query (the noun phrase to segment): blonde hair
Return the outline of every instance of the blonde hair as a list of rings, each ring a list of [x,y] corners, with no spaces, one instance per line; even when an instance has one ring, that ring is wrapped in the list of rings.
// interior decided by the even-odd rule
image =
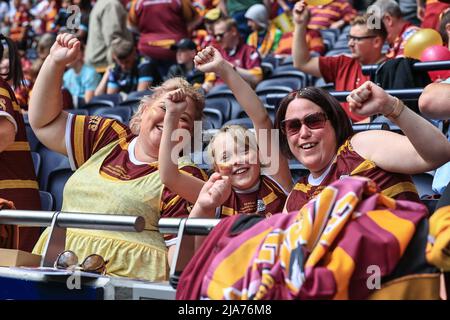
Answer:
[[[167,80],[159,86],[151,88],[154,94],[145,96],[140,101],[138,109],[133,116],[130,121],[130,128],[133,134],[139,134],[142,117],[143,112],[146,107],[151,107],[151,105],[163,95],[168,92],[181,88],[185,91],[187,96],[191,98],[194,102],[195,106],[195,116],[194,120],[201,120],[203,116],[204,100],[204,96],[199,92],[188,82],[183,78],[179,77],[175,77]]]
[[[238,150],[244,146],[253,150],[258,152],[258,146],[255,134],[251,131],[244,127],[239,125],[226,125],[221,128],[217,134],[213,136],[209,143],[207,148],[207,152],[208,162],[213,165],[216,165],[215,159],[215,155],[214,143],[217,138],[222,135],[226,134],[230,135],[233,139],[236,146],[238,146]]]

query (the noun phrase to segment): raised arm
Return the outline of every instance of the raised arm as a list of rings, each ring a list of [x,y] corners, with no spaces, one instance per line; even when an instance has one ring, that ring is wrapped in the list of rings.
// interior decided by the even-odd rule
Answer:
[[[174,150],[178,143],[172,137],[172,133],[177,130],[180,119],[187,108],[186,96],[182,89],[179,89],[168,93],[162,102],[166,111],[164,119],[162,136],[159,151],[159,170],[162,183],[172,191],[191,203],[195,203],[202,187],[205,183],[196,177],[181,173],[178,168],[178,153]]]
[[[306,39],[307,30],[307,26],[309,21],[309,12],[304,1],[302,0],[296,3],[293,10],[293,17],[295,28],[294,27],[293,40],[292,52],[293,60],[293,65],[301,71],[312,75],[316,77],[322,77],[319,66],[319,57],[311,57],[308,45]]]
[[[290,190],[292,186],[292,178],[289,169],[287,160],[281,153],[276,145],[272,146],[271,134],[273,133],[273,124],[264,106],[259,98],[247,82],[235,71],[230,63],[223,59],[219,51],[212,47],[208,47],[198,53],[194,60],[197,69],[204,72],[215,72],[220,76],[232,91],[238,102],[249,116],[253,123],[260,148],[260,154],[262,162],[271,161],[278,164],[277,170],[272,174],[273,178],[283,186],[286,190]],[[265,136],[265,141],[259,140]],[[263,147],[267,145],[267,150]],[[277,157],[275,162],[274,157]]]
[[[62,110],[63,103],[61,91],[63,75],[66,65],[75,60],[80,49],[80,42],[74,35],[66,33],[58,35],[50,51],[50,55],[45,60],[33,88],[29,106],[29,120],[33,130],[40,141],[50,149],[67,155],[65,143],[65,133],[67,117],[67,113]]]
[[[426,120],[412,111],[399,100],[389,95],[381,88],[371,82],[366,82],[359,88],[353,91],[347,98],[350,108],[356,113],[367,116],[380,113],[389,116],[400,128],[406,136],[387,131],[368,131],[356,134],[351,141],[355,151],[365,158],[373,161],[378,166],[386,171],[409,174],[420,173],[435,169],[450,160],[450,144],[444,135],[435,127]]]
[[[419,107],[421,112],[426,116],[433,119],[439,119],[446,120],[450,118],[450,83],[433,83],[426,86],[424,90],[419,99]]]

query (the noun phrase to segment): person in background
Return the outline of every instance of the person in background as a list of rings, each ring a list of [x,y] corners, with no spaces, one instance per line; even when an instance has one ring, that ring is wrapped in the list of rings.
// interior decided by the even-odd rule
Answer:
[[[265,6],[261,4],[255,4],[246,11],[245,16],[247,18],[248,24],[252,32],[247,39],[247,44],[256,48],[262,59],[274,52],[278,47],[282,35],[282,31],[278,29],[275,24],[269,23],[268,12]]]
[[[181,77],[185,78],[188,82],[196,87],[201,87],[204,81],[204,73],[195,68],[194,63],[194,58],[197,53],[197,46],[191,39],[183,38],[171,48],[176,51],[177,64],[172,65],[169,69],[167,76],[167,80],[174,77]]]
[[[112,41],[117,38],[125,40],[131,41],[132,37],[131,33],[127,28],[126,24],[127,12],[121,0],[98,0],[95,4],[91,12],[89,19],[89,31],[86,48],[85,57],[85,62],[93,66],[99,74],[103,74],[106,70],[108,66],[112,64],[111,47]]]
[[[21,111],[12,89],[8,83],[9,80],[16,88],[22,86],[23,75],[17,48],[11,39],[7,38],[0,34],[0,57],[3,57],[3,51],[7,45],[9,64],[8,73],[4,74],[0,78],[0,198],[8,199],[14,203],[17,209],[28,210],[40,210],[41,208],[38,185],[26,133],[24,121]],[[3,226],[3,248],[17,249],[31,251],[39,237],[41,228],[33,227]]]
[[[84,63],[84,56],[85,46],[81,42],[79,54],[75,61],[68,65],[68,70],[64,73],[63,80],[63,85],[71,94],[74,101],[74,105],[79,106],[78,100],[88,103],[94,96],[95,91],[101,79],[100,75],[94,70],[96,69]]]
[[[223,15],[219,8],[215,8],[210,10],[204,15],[203,20],[205,30],[201,29],[194,31],[194,40],[201,49],[203,49],[211,45],[215,47],[219,47],[217,43],[214,36],[214,23],[218,20],[223,17]]]
[[[159,75],[154,66],[147,58],[141,57],[137,54],[135,46],[132,41],[116,38],[111,42],[111,51],[114,62],[115,62],[112,68],[108,69],[99,85],[95,91],[95,95],[105,94],[103,93],[112,94],[121,92],[125,93],[129,93],[133,91],[142,91],[146,90],[151,86],[160,83]],[[105,84],[105,79],[107,80]]]
[[[256,48],[250,46],[244,43],[238,31],[236,23],[233,19],[220,19],[214,25],[214,33],[216,40],[220,46],[218,50],[225,60],[231,63],[242,78],[254,88],[263,78],[263,72],[261,66],[261,59]],[[207,73],[205,76],[205,82],[202,87],[207,93],[214,85],[221,84],[224,82],[213,73]]]
[[[404,48],[407,42],[414,34],[421,29],[404,19],[398,3],[393,0],[377,0],[373,5],[368,8],[367,13],[374,12],[374,16],[382,21],[387,31],[387,41],[390,45],[390,49],[386,56],[388,58],[397,58],[404,57]]]
[[[429,28],[437,30],[439,27],[439,22],[441,14],[450,7],[450,1],[428,0],[417,0],[417,10],[419,18],[422,22],[420,26],[422,28]]]
[[[319,5],[315,6],[309,5],[308,8],[311,13],[311,18],[308,24],[308,28],[316,30],[323,30],[331,28],[339,29],[348,24],[356,17],[357,13],[348,0],[335,0],[330,3],[325,5]]]

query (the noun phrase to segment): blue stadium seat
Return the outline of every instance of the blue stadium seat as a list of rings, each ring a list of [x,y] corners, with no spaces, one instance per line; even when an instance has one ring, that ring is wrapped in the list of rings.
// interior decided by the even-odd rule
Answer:
[[[41,145],[40,141],[39,141],[34,132],[29,124],[25,124],[26,133],[28,141],[30,146],[30,150],[33,151],[37,151]]]
[[[334,89],[334,83],[326,83],[323,78],[318,78],[315,83],[315,87],[319,87],[329,91]]]
[[[39,175],[41,164],[41,158],[39,154],[40,153],[34,152],[32,150],[31,154],[35,171],[36,177],[40,176]]]
[[[106,94],[95,96],[90,100],[90,103],[102,102],[106,102],[107,101],[112,103],[114,105],[112,106],[120,104],[122,101],[122,97],[120,93],[116,93],[118,94]]]
[[[273,72],[273,73],[270,78],[270,79],[279,78],[297,78],[302,82],[299,84],[299,88],[302,87],[309,85],[309,79],[308,75],[301,71],[297,69],[289,70],[282,70],[278,69]]]
[[[283,93],[288,94],[294,90],[290,87],[285,85],[282,85],[279,81],[274,82],[264,83],[266,81],[264,81],[259,84],[262,86],[257,87],[255,91],[258,96],[264,96],[270,94],[274,94],[278,93],[283,94]],[[280,84],[277,85],[272,83],[280,83]],[[265,80],[268,81],[270,80]]]
[[[207,121],[208,122],[212,124],[213,129],[217,129],[221,127],[224,121],[223,115],[221,111],[217,109],[211,108],[204,108],[204,116]],[[205,127],[202,129],[210,129]]]
[[[69,160],[66,156],[56,152],[52,151],[47,148],[43,146],[39,151],[41,159],[41,168],[40,172],[39,179],[40,190],[48,191],[48,181],[50,173],[54,170],[58,168],[70,168]]]
[[[328,51],[325,55],[326,56],[336,56],[346,54],[350,54],[350,50],[347,46],[347,48],[342,48]]]
[[[412,179],[417,189],[420,198],[427,196],[431,196],[436,194],[432,189],[433,176],[431,174],[427,173],[419,173],[421,174],[416,174],[412,175]]]
[[[205,108],[212,109],[220,110],[223,116],[223,120],[226,121],[230,119],[232,106],[231,103],[230,99],[227,97],[214,97],[210,98],[205,99]],[[234,100],[234,96],[231,95],[233,98]]]
[[[113,108],[108,108],[110,107],[96,109],[93,113],[93,115],[97,115],[107,117],[111,117],[120,121],[125,124],[128,124],[132,114],[132,111],[130,107],[121,106],[117,106]],[[119,116],[119,118],[114,117],[114,115]]]
[[[83,105],[81,109],[85,109],[88,111],[89,115],[93,115],[97,109],[108,107],[113,109],[114,105],[112,102],[108,101],[99,101],[97,102],[91,102],[84,105]]]
[[[53,196],[55,200],[55,210],[61,210],[62,206],[63,198],[63,193],[64,187],[67,181],[73,173],[70,168],[64,168],[60,167],[52,171],[49,176],[48,183],[48,190]]]
[[[282,76],[278,77],[272,78],[265,80],[264,80],[257,85],[256,90],[257,93],[270,87],[278,86],[281,87],[288,87],[289,89],[290,90],[286,93],[290,93],[291,91],[300,89],[304,84],[304,80],[300,79],[296,77],[288,76]],[[278,91],[276,92],[271,92],[274,93],[282,93],[285,91]]]
[[[291,172],[292,177],[295,184],[302,176],[305,176],[309,174],[309,170],[306,168],[300,163],[295,159],[290,159],[289,162],[289,168]]]
[[[66,109],[65,111],[72,114],[81,115],[85,115],[85,116],[89,115],[89,113],[87,109]]]
[[[127,97],[125,101],[136,99],[140,99],[147,95],[149,95],[149,96],[153,94],[153,91],[151,90],[145,90],[141,91],[136,91],[130,92],[127,96]]]
[[[40,190],[39,193],[40,194],[41,210],[48,211],[53,211],[54,209],[54,200],[52,194],[48,192]]]

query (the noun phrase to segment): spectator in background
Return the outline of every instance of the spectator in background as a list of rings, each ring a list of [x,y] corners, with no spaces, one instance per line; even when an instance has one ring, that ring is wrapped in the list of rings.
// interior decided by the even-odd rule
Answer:
[[[404,57],[404,48],[407,42],[420,28],[416,26],[404,19],[398,3],[393,0],[378,0],[367,10],[368,14],[373,13],[375,17],[381,20],[385,27],[387,32],[387,41],[390,46],[390,51],[385,55],[389,58],[395,58]]]
[[[215,8],[210,10],[205,14],[203,18],[203,22],[205,27],[205,30],[200,29],[195,31],[194,35],[194,39],[198,46],[202,49],[207,48],[205,47],[210,46],[219,47],[214,37],[214,23],[218,20],[223,17],[223,15],[219,8]]]
[[[418,15],[419,13],[417,1],[419,0],[397,0],[398,4],[399,2],[400,9],[403,15],[403,18],[413,24],[419,26],[421,22]],[[372,3],[375,1],[369,1]],[[367,5],[365,9],[368,7]]]
[[[348,24],[355,18],[357,13],[348,0],[335,0],[330,3],[326,5],[307,6],[311,13],[311,18],[308,25],[308,28],[316,30],[318,29],[322,30],[324,29],[335,28],[339,29]]]
[[[360,16],[354,19],[348,36],[349,38],[348,44],[351,52],[351,57],[344,55],[329,57],[311,57],[306,41],[306,33],[309,17],[309,12],[303,0],[296,3],[293,13],[295,25],[293,51],[294,66],[304,72],[319,78],[322,77],[327,82],[334,82],[336,91],[350,91],[357,88],[371,78],[362,73],[361,66],[367,64],[378,64],[385,60],[385,58],[381,51],[386,38],[386,31],[381,23],[381,28],[369,29],[367,23],[368,16]],[[355,114],[350,111],[347,104],[343,103],[342,105],[352,121],[360,121],[365,119],[361,115]]]
[[[443,12],[450,7],[449,1],[427,0],[417,0],[417,7],[419,19],[422,21],[421,28],[431,28],[437,30],[439,27],[440,21],[440,17]]]
[[[219,7],[224,14],[229,17],[235,20],[238,31],[243,39],[247,39],[248,35],[252,32],[248,25],[245,16],[246,11],[254,4],[259,4],[264,3],[268,10],[270,9],[270,1],[266,0],[220,0]]]
[[[195,87],[199,87],[203,84],[204,80],[204,73],[200,71],[194,67],[194,58],[197,52],[197,46],[191,39],[185,38],[181,40],[175,45],[171,48],[176,51],[176,56],[177,64],[172,65],[169,69],[167,76],[167,79],[175,77],[182,77],[186,79],[189,83]]]
[[[448,45],[447,46],[450,51],[450,40],[449,42],[450,36],[450,9],[449,9],[442,15],[440,23],[439,31],[443,40],[444,45]]]
[[[81,42],[80,50],[76,59],[72,63],[68,65],[68,70],[64,73],[63,80],[63,85],[71,94],[75,106],[80,106],[79,101],[87,103],[94,97],[95,90],[97,87],[101,79],[100,75],[94,70],[96,69],[84,63],[84,57],[85,47]]]
[[[138,47],[139,53],[152,59],[151,62],[155,65],[161,77],[165,76],[169,68],[175,61],[175,52],[170,49],[172,45],[183,38],[189,38],[195,27],[201,22],[201,18],[193,6],[190,0],[179,0],[156,1],[148,0],[138,1],[134,0],[131,5],[128,19],[131,25],[135,27],[140,34],[139,38]]]
[[[0,78],[0,198],[8,199],[14,203],[17,209],[28,210],[40,210],[40,201],[38,185],[27,139],[24,121],[13,91],[7,81],[10,81],[16,88],[21,86],[23,78],[19,55],[16,47],[11,39],[7,38],[0,34],[0,57],[3,57],[3,53],[6,46],[8,47],[9,56],[8,54],[9,64],[8,73],[4,74]],[[6,237],[2,236],[6,241],[2,240],[4,247],[31,251],[40,234],[40,229],[14,226],[4,226],[3,231],[7,233]]]
[[[262,80],[263,76],[261,65],[261,59],[256,49],[244,43],[237,28],[236,22],[232,19],[220,19],[214,25],[214,32],[216,40],[220,46],[218,49],[224,59],[234,66],[235,70],[239,73],[241,77],[253,87],[255,87]],[[224,82],[213,73],[209,73],[205,75],[205,81],[203,88],[207,93],[214,85],[221,84]]]
[[[450,117],[450,78],[440,83],[432,83],[425,88],[419,99],[419,107],[422,114],[431,119],[442,120],[442,122],[449,121]],[[450,182],[450,162],[448,162],[435,170],[432,186],[433,190],[439,194],[442,194]],[[450,132],[448,126],[445,133],[450,143]]]
[[[282,36],[282,31],[278,29],[275,24],[269,23],[268,12],[265,6],[261,4],[255,4],[246,11],[245,16],[248,20],[248,24],[252,32],[247,39],[247,44],[256,48],[262,58],[264,58],[275,51],[278,48],[279,42]]]
[[[103,77],[102,81],[96,89],[95,94],[96,95],[107,93],[108,94],[113,94],[121,92],[125,93],[129,93],[133,91],[140,91],[147,90],[151,85],[158,84],[161,80],[153,65],[149,62],[147,58],[141,57],[137,54],[134,42],[117,38],[111,42],[111,51],[114,62],[114,66],[107,71]],[[107,79],[106,84],[104,79]]]
[[[113,62],[110,51],[112,41],[116,38],[127,40],[131,40],[132,37],[126,26],[126,21],[127,13],[124,6],[120,0],[98,0],[92,9],[89,21],[89,32],[87,40],[86,52],[85,57],[86,63],[92,65],[98,73],[103,74],[106,70],[107,66]]]
[[[30,25],[32,18],[31,14],[29,13],[29,9],[27,5],[19,0],[14,0],[14,6],[16,10],[12,20],[10,31],[10,37],[17,45],[19,50],[24,51],[26,50],[28,38],[28,32],[30,28]]]

